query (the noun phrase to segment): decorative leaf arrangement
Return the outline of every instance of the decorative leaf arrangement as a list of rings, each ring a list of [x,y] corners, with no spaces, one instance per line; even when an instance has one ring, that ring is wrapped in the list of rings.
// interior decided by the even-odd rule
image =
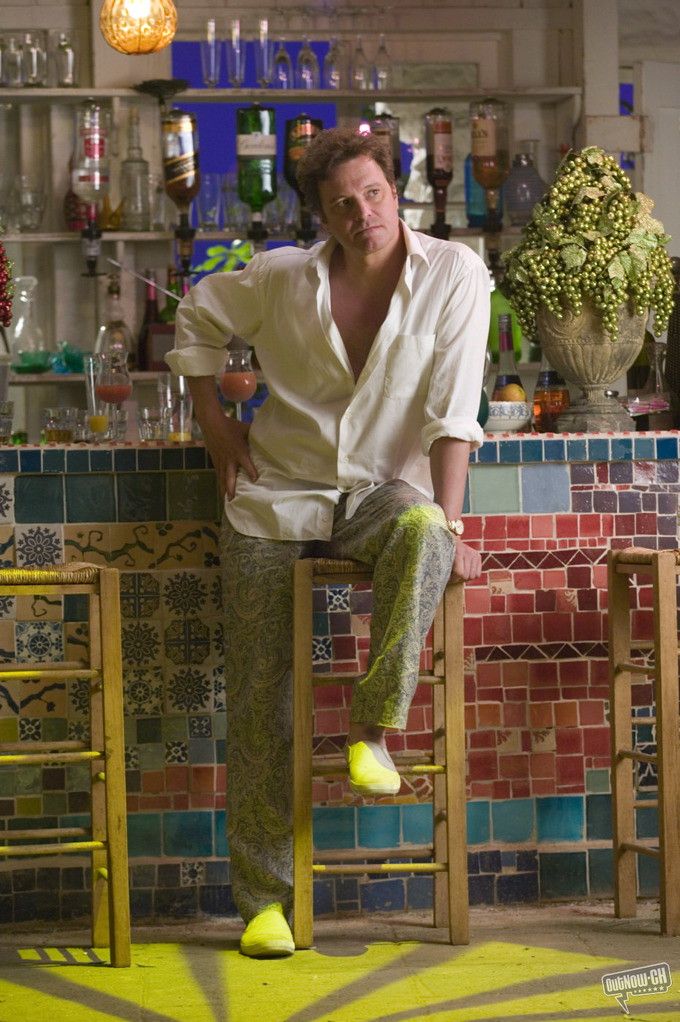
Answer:
[[[217,271],[228,271],[239,268],[248,262],[252,257],[252,247],[249,241],[234,240],[231,244],[210,246],[206,251],[206,259],[200,264],[193,267],[191,273],[207,273]]]
[[[12,299],[13,295],[12,270],[11,264],[7,257],[4,246],[0,241],[0,326],[6,328],[10,326],[12,319]]]
[[[618,310],[625,303],[639,316],[653,310],[655,333],[665,330],[673,307],[674,282],[670,259],[665,248],[669,240],[661,223],[650,215],[654,204],[646,194],[633,192],[628,176],[604,150],[593,146],[566,154],[546,195],[534,208],[532,218],[523,231],[523,240],[503,256],[507,272],[502,287],[512,302],[524,332],[533,337],[537,311],[542,305],[560,319],[566,309],[578,315],[587,300],[599,311],[605,331],[614,340],[618,334]]]

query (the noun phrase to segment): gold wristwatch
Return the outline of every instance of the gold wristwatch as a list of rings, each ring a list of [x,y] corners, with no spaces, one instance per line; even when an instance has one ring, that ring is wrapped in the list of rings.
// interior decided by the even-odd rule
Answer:
[[[464,534],[464,524],[462,520],[458,519],[448,520],[446,523],[448,528],[454,535],[459,537]]]

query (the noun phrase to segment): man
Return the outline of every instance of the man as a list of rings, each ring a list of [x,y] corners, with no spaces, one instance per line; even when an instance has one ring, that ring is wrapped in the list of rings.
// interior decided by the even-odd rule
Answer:
[[[481,557],[459,539],[469,451],[483,439],[477,421],[489,312],[488,273],[482,261],[466,247],[413,233],[400,221],[391,158],[378,139],[341,128],[319,133],[302,160],[297,176],[311,208],[318,210],[330,238],[308,250],[287,247],[256,255],[243,271],[210,276],[195,286],[178,307],[176,348],[167,358],[174,371],[188,376],[195,409],[225,500],[221,547],[226,614],[228,821],[234,898],[246,924],[240,951],[254,957],[285,955],[295,950],[287,920],[291,902],[291,652],[292,569],[296,558],[313,555],[355,558],[374,568],[371,646],[367,673],[355,687],[347,749],[350,786],[358,794],[396,794],[401,782],[384,744],[386,729],[404,728],[417,677],[420,649],[452,568],[466,580],[481,574]],[[214,382],[224,363],[224,348],[234,334],[244,337],[255,349],[269,392],[250,429],[222,414]]]

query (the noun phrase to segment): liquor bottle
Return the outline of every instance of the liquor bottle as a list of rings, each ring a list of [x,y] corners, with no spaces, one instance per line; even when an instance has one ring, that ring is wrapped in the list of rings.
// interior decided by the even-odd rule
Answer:
[[[178,296],[175,298],[168,297],[164,306],[159,315],[159,318],[162,323],[171,324],[175,323],[176,310],[182,295],[181,284],[179,275],[174,266],[169,266],[167,273],[167,290]]]
[[[139,110],[133,106],[129,113],[127,158],[122,161],[120,171],[120,191],[123,202],[123,206],[121,226],[123,230],[134,231],[148,231],[150,227],[149,163],[143,158],[140,139]]]
[[[447,190],[453,176],[453,144],[451,111],[442,107],[436,107],[425,114],[426,168],[427,178],[434,191],[435,221],[432,225],[431,232],[435,237],[447,239],[450,234],[450,225],[445,223],[446,213]]]
[[[298,116],[286,121],[285,134],[284,175],[286,181],[294,190],[298,196],[300,207],[300,229],[296,232],[299,240],[305,242],[313,240],[316,233],[313,226],[311,212],[305,204],[304,197],[299,188],[297,180],[297,166],[306,149],[314,138],[323,128],[322,121],[302,113]]]
[[[98,354],[116,350],[131,354],[133,349],[133,338],[131,330],[125,321],[121,304],[120,291],[120,282],[118,274],[112,272],[108,277],[108,283],[104,319],[98,331],[93,351]]]
[[[189,222],[189,211],[191,202],[200,191],[200,180],[198,138],[196,120],[193,114],[174,108],[161,115],[163,170],[166,193],[178,209],[179,215],[179,224],[175,230],[179,258],[185,275],[189,273],[192,259],[193,240],[195,233]]]
[[[504,313],[498,316],[499,357],[497,373],[492,394],[492,401],[526,401],[526,396],[517,367],[513,348],[511,315]]]
[[[237,107],[237,135],[236,144],[238,175],[238,197],[249,206],[251,211],[251,226],[247,235],[255,241],[263,241],[267,235],[263,222],[263,211],[265,204],[273,200],[277,193],[276,168],[276,134],[274,112],[273,108],[254,104],[249,107]]]
[[[401,154],[399,130],[399,118],[386,112],[375,115],[370,121],[371,132],[383,141],[388,152],[392,158],[395,182],[399,183],[401,176]]]
[[[72,175],[74,163],[73,153],[69,159],[68,170],[68,178],[69,184],[63,200],[63,211],[65,227],[69,231],[80,232],[86,228],[87,224],[87,205],[75,193],[72,186]]]
[[[96,275],[96,266],[101,246],[101,232],[97,224],[97,205],[109,192],[109,137],[110,111],[93,101],[87,101],[76,109],[76,149],[71,177],[72,189],[76,196],[87,205],[87,224],[81,233],[84,258],[90,276]]]
[[[534,207],[543,197],[548,187],[536,170],[533,152],[535,145],[534,139],[520,142],[521,150],[514,157],[512,167],[503,187],[505,194],[508,214],[511,224],[515,226],[523,226],[530,221]]]
[[[570,403],[569,389],[560,374],[550,366],[544,354],[541,362],[533,397],[533,425],[535,430],[539,432],[553,432],[558,428],[557,421],[559,415],[569,407]]]
[[[146,290],[146,302],[141,326],[139,331],[137,345],[137,366],[139,370],[148,371],[151,367],[151,326],[160,322],[155,272],[147,269],[144,274],[147,279]]]
[[[473,161],[473,173],[476,180],[486,191],[487,219],[485,227],[488,231],[500,231],[502,224],[502,219],[499,213],[499,197],[500,189],[509,173],[509,155],[506,104],[489,97],[478,102],[473,102],[470,107],[471,127],[471,149]]]

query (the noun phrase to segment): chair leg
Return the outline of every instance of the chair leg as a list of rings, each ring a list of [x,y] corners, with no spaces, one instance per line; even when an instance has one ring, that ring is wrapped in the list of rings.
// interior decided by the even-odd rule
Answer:
[[[294,564],[293,667],[293,921],[293,935],[296,949],[310,948],[313,940],[313,883],[312,778],[313,713],[312,662],[313,634],[312,614],[313,606],[313,561],[301,559]]]
[[[448,813],[446,775],[434,774],[432,780],[433,794],[432,801],[433,823],[433,857],[435,862],[448,861],[449,849],[447,839],[449,817]],[[446,764],[446,699],[445,684],[434,684],[432,695],[433,762],[437,765]],[[432,640],[432,665],[433,673],[440,678],[445,676],[444,600],[442,599],[436,611],[433,623]],[[447,872],[435,872],[433,880],[434,894],[434,927],[449,927],[450,921],[448,894],[450,883]]]
[[[445,707],[447,853],[448,871],[449,926],[451,943],[457,945],[469,943],[469,906],[467,858],[465,716],[463,628],[464,588],[461,582],[452,582],[447,586],[444,597]]]
[[[655,680],[656,725],[660,867],[660,916],[661,934],[674,937],[680,933],[680,746],[678,740],[678,649],[675,551],[664,551],[654,557],[654,602],[656,667]]]
[[[111,921],[109,901],[109,888],[107,866],[107,851],[106,847],[92,851],[90,858],[91,864],[91,942],[93,948],[111,947]],[[91,799],[90,803],[92,840],[106,843],[107,837],[106,809],[105,762],[103,758],[90,763]],[[92,749],[105,750],[103,688],[102,679],[93,679],[89,681],[90,741]],[[90,666],[94,669],[101,669],[101,638],[100,599],[98,594],[91,594],[89,598],[89,624]]]
[[[103,568],[100,572],[100,592],[103,711],[106,755],[105,776],[108,861],[108,892],[111,923],[111,964],[117,967],[130,966],[130,915],[124,749],[122,664],[120,641],[121,627],[118,571]]]
[[[610,551],[608,558],[608,612],[609,644],[611,766],[613,855],[614,861],[614,907],[616,918],[635,917],[637,909],[636,852],[622,848],[623,843],[635,842],[634,792],[633,761],[619,754],[633,750],[631,718],[632,712],[630,672],[618,670],[617,665],[629,659],[631,654],[629,576],[616,573],[616,551]]]

